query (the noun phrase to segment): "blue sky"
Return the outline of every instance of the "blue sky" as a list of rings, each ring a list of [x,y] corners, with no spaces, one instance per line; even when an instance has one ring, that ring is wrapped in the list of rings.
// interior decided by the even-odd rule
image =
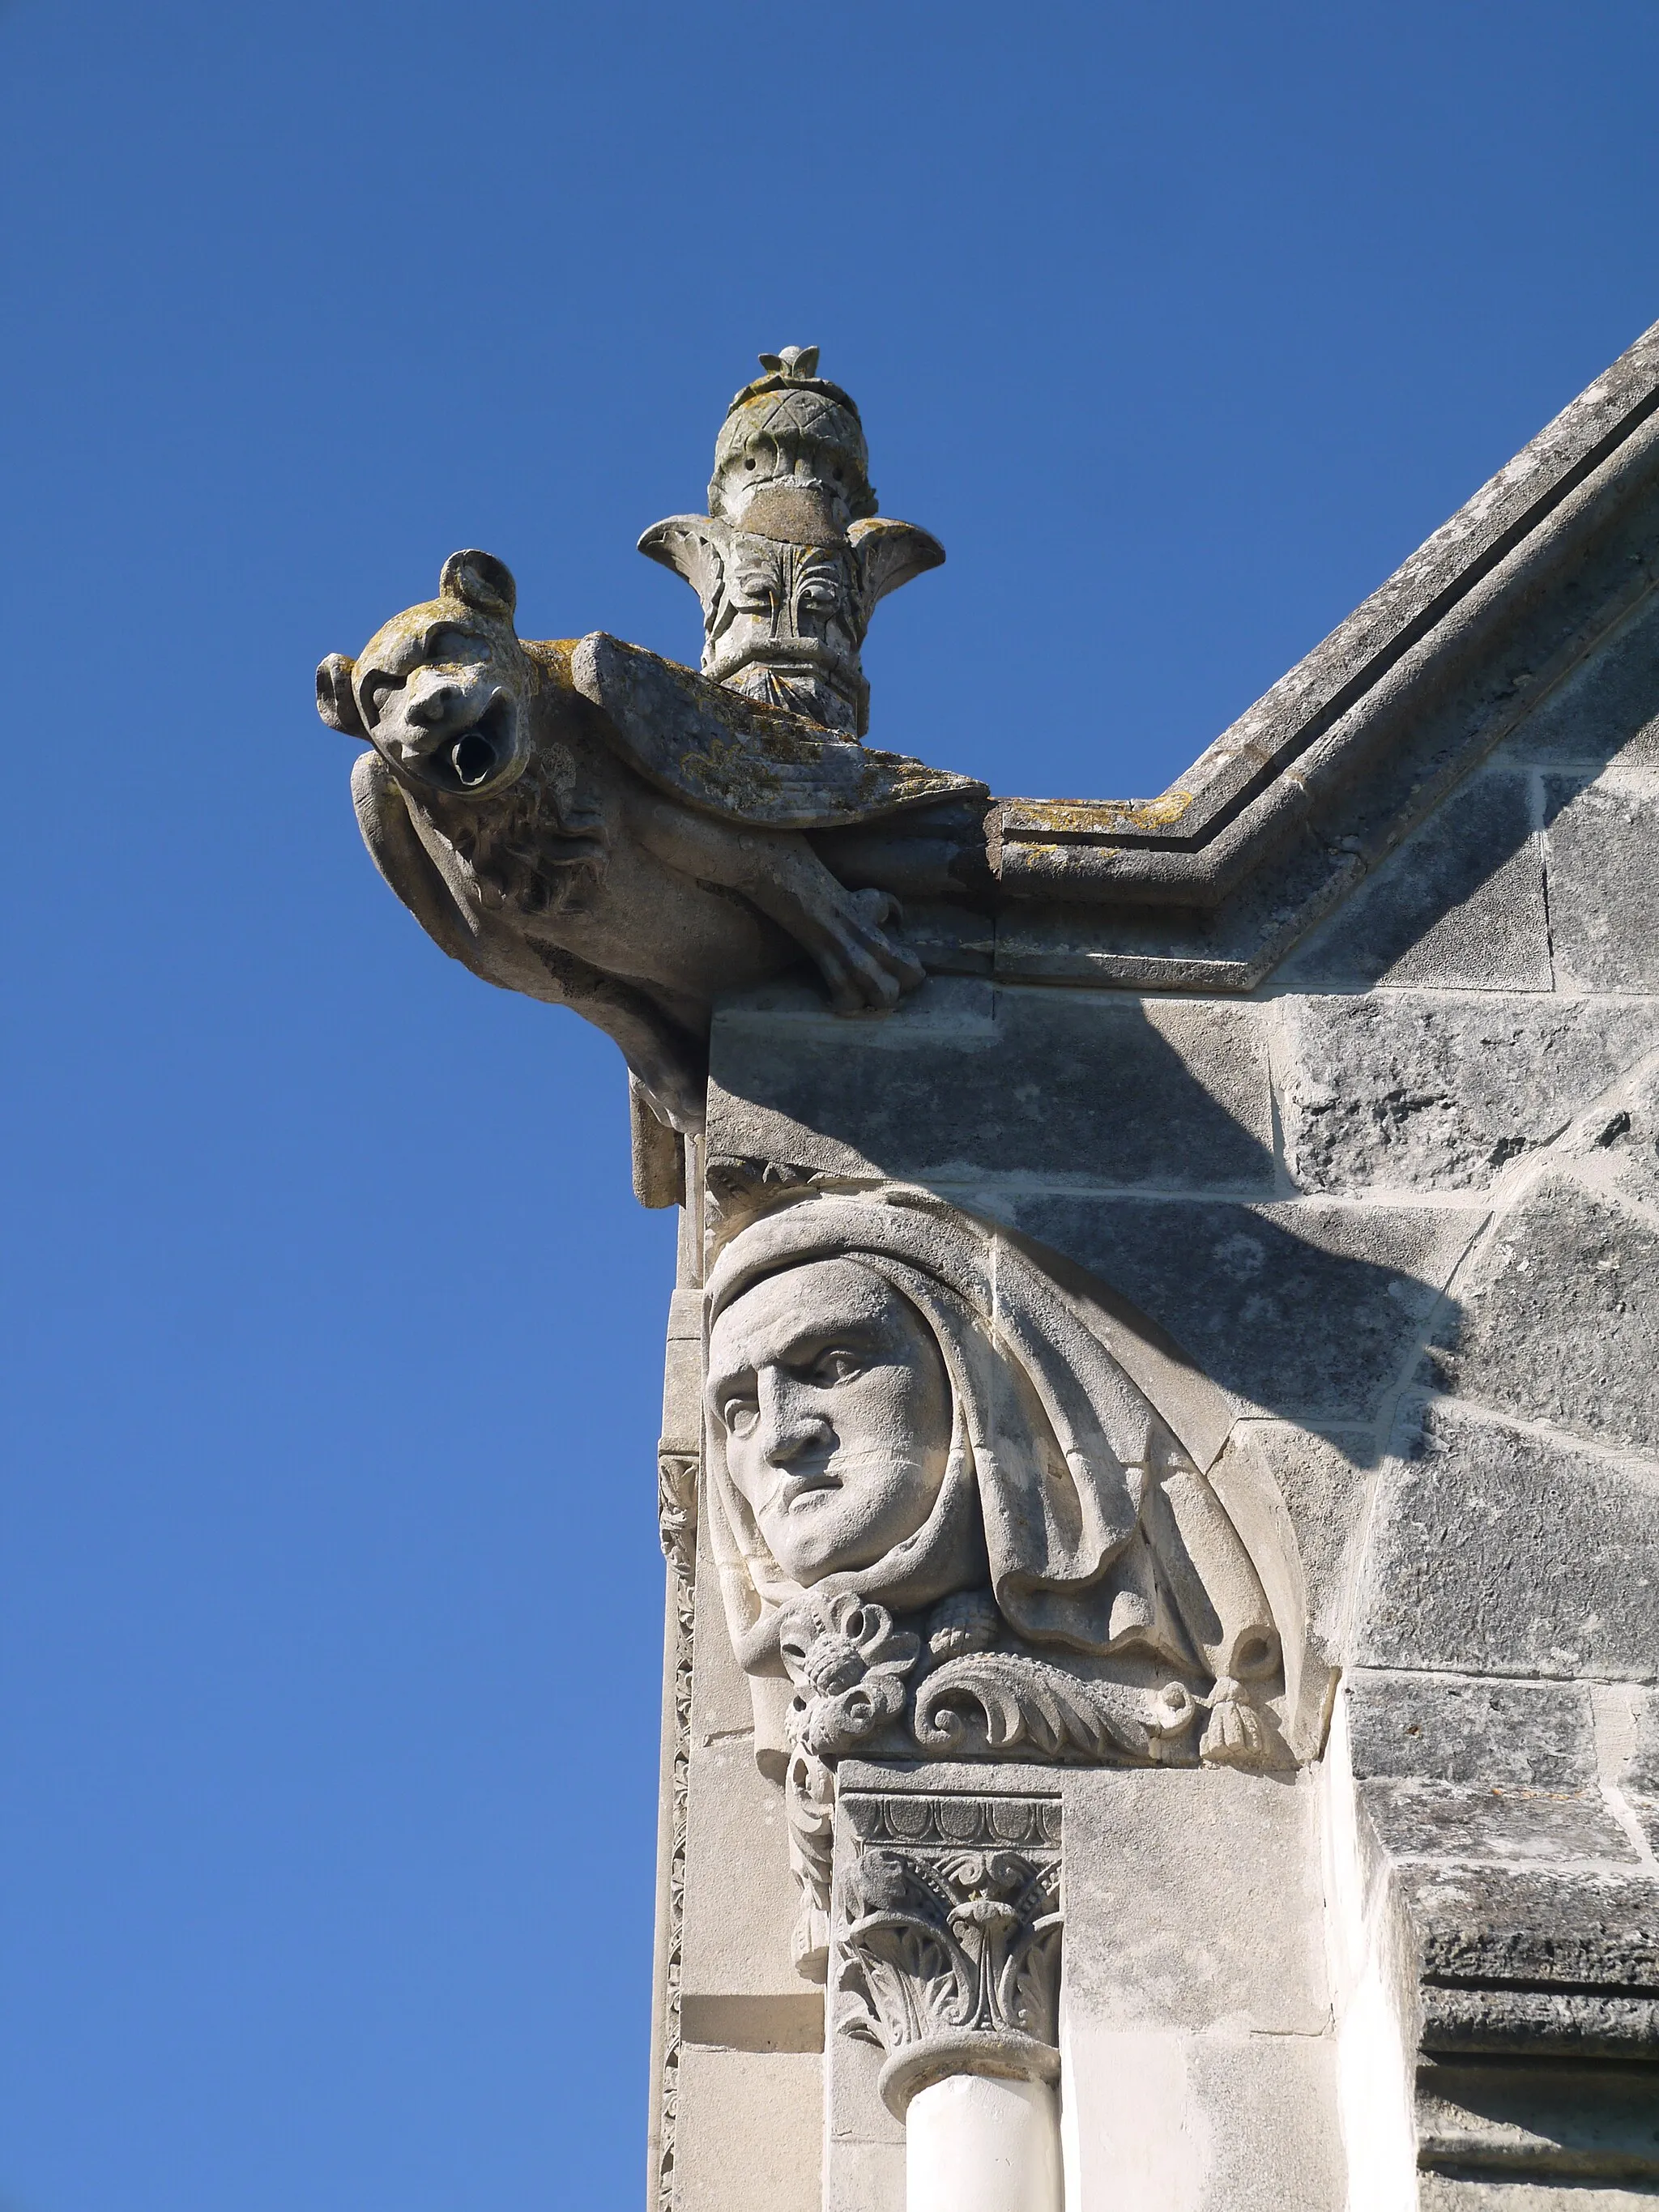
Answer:
[[[525,635],[610,629],[686,659],[699,642],[692,595],[632,550],[641,528],[701,501],[719,416],[760,349],[811,342],[862,404],[884,509],[936,532],[950,562],[882,608],[868,651],[875,739],[1025,794],[1155,793],[1659,313],[1659,13],[1636,0],[1389,0],[1388,6],[847,3],[835,9],[292,1],[286,8],[0,4],[0,487],[14,699],[5,963],[4,1522],[0,1540],[0,2209],[13,2212],[515,2212],[636,2206],[642,2185],[661,1602],[653,1459],[672,1226],[630,1200],[621,1063],[575,1019],[493,992],[443,959],[383,889],[359,845],[345,789],[351,748],[314,718],[313,668],[432,588],[448,551],[482,544],[516,569]]]

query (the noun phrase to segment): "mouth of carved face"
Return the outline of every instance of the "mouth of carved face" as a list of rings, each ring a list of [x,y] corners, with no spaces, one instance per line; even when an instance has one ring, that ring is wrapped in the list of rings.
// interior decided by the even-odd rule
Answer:
[[[515,718],[511,699],[499,692],[479,714],[455,733],[439,736],[411,760],[405,755],[405,767],[415,771],[422,781],[459,795],[483,796],[509,780],[515,767]]]
[[[450,760],[461,786],[471,789],[485,782],[499,765],[496,746],[483,727],[477,726],[461,734],[450,748]]]
[[[859,680],[856,656],[838,651],[823,641],[809,637],[779,640],[759,637],[746,637],[733,641],[715,656],[707,672],[725,682],[748,668],[762,665],[779,673],[817,678],[839,688],[855,690]]]

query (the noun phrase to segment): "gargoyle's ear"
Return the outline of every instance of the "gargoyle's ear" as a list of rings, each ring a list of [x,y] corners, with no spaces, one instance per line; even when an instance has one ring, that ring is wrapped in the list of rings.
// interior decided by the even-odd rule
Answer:
[[[368,743],[369,736],[360,715],[353,688],[355,661],[337,653],[327,657],[318,667],[316,680],[317,710],[325,724],[341,732]]]
[[[696,592],[706,613],[720,586],[728,538],[726,526],[718,520],[696,515],[682,515],[666,519],[647,530],[638,541],[638,550],[684,578]]]
[[[854,521],[847,534],[864,580],[867,605],[872,607],[885,595],[921,574],[942,564],[946,558],[943,546],[930,533],[912,524],[881,517]]]
[[[457,598],[477,611],[492,617],[512,618],[516,606],[516,583],[508,568],[495,556],[477,549],[466,549],[453,554],[444,565],[440,580],[440,596]]]

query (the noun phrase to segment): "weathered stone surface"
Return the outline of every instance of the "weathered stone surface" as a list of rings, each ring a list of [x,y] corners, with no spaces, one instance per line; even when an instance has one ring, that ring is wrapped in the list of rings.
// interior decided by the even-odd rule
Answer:
[[[1544,778],[1549,909],[1557,987],[1589,991],[1650,993],[1659,988],[1659,878],[1652,861],[1659,835],[1659,787],[1650,776],[1614,771],[1589,785],[1565,775]]]
[[[901,2139],[892,2143],[832,2141],[825,2160],[822,2212],[905,2212],[907,2177],[905,2146]]]
[[[1419,2156],[1425,2165],[1583,2183],[1610,2179],[1659,2180],[1659,2084],[1647,2068],[1490,2060],[1425,2065],[1418,2078]]]
[[[1477,1788],[1432,1781],[1379,1780],[1361,1784],[1360,1799],[1379,1842],[1395,1859],[1429,1858],[1506,1862],[1583,1860],[1628,1865],[1637,1859],[1626,1831],[1610,1816],[1597,1791],[1545,1790],[1517,1784],[1491,1784]]]
[[[1066,2008],[1073,2025],[1292,2035],[1317,2035],[1328,2017],[1310,1786],[1304,1781],[1213,1771],[1066,1775],[1065,1787]]]
[[[1510,2177],[1480,2179],[1432,2172],[1424,2176],[1419,2197],[1419,2212],[1650,2212],[1659,2188],[1638,2181],[1626,2185],[1571,2181],[1558,2183]]]
[[[787,1827],[781,1794],[756,1768],[752,1705],[748,1685],[732,1650],[718,1600],[719,1574],[706,1512],[698,1526],[699,1610],[689,1748],[687,1859],[699,1872],[686,1886],[682,1931],[681,1990],[695,1998],[799,1998],[805,1988],[793,1969],[788,1944],[796,1900],[788,1868]]]
[[[1425,1403],[1407,1419],[1403,1458],[1389,1470],[1380,1498],[1355,1656],[1364,1665],[1555,1678],[1589,1674],[1651,1681],[1659,1669],[1659,1489],[1649,1476],[1563,1438],[1528,1431],[1439,1400]]]
[[[1209,1469],[1212,1484],[1249,1548],[1285,1638],[1285,1729],[1297,1757],[1315,1756],[1322,1748],[1337,1668],[1345,1656],[1346,1622],[1365,1528],[1364,1499],[1375,1475],[1376,1441],[1369,1430],[1319,1435],[1291,1422],[1243,1419],[1235,1425],[1221,1458]]]
[[[1426,1978],[1455,1985],[1659,1993],[1659,1877],[1647,1870],[1555,1869],[1419,1863],[1401,1867],[1398,1877]]]
[[[1285,1073],[1280,1098],[1286,1159],[1291,1176],[1307,1191],[1334,1192],[1380,1187],[1435,1190],[1483,1189],[1515,1158],[1548,1143],[1659,1040],[1659,1006],[1638,1000],[1582,1001],[1527,994],[1444,995],[1391,991],[1372,994],[1288,998],[1281,1006]]]
[[[812,2054],[750,2053],[687,2044],[680,2053],[673,2203],[677,2212],[820,2212],[821,2059]]]
[[[1508,765],[1575,766],[1598,773],[1617,752],[1629,766],[1659,767],[1659,594],[1650,591],[1611,633],[1600,641],[1569,676],[1543,696],[1493,757]]]
[[[763,374],[735,395],[719,433],[707,515],[676,515],[645,532],[638,550],[683,576],[698,593],[705,623],[704,673],[757,701],[792,709],[838,731],[862,736],[868,725],[869,686],[861,672],[860,652],[875,604],[887,593],[945,559],[939,542],[915,526],[878,517],[858,410],[841,387],[817,376],[818,347],[792,347],[760,357]]]
[[[708,1124],[710,1153],[773,1159],[827,1172],[916,1177],[1036,1177],[1063,1182],[1271,1193],[1274,1177],[1266,1046],[1255,1010],[985,985],[936,977],[890,1020],[854,1024],[806,1013],[762,1019],[737,1008],[716,1018]]]
[[[1166,1330],[1213,1381],[1261,1411],[1322,1426],[1373,1421],[1409,1362],[1446,1279],[1479,1220],[1460,1212],[1312,1201],[1269,1206],[1036,1195],[1007,1200],[1015,1224],[1090,1269]]]
[[[1594,1787],[1598,1770],[1589,1697],[1582,1685],[1381,1673],[1358,1668],[1349,1676],[1347,1690],[1352,1770],[1357,1778],[1408,1779],[1571,1793]]]
[[[1367,988],[1381,983],[1547,992],[1552,981],[1543,876],[1537,845],[1534,781],[1523,772],[1492,769],[1474,776],[1356,891],[1280,971],[1280,981],[1293,988]]]
[[[1652,1221],[1571,1176],[1547,1174],[1499,1218],[1473,1257],[1442,1334],[1443,1380],[1457,1395],[1529,1420],[1547,1422],[1619,1450],[1659,1457],[1659,1231]]]
[[[1328,2042],[1301,2035],[1195,2034],[1172,2030],[1124,2030],[1078,2023],[1068,2031],[1066,2054],[1072,2104],[1066,2122],[1072,2141],[1067,2203],[1077,2212],[1337,2212],[1346,2202],[1342,2155],[1335,2126],[1332,2053]]]
[[[712,1741],[694,1739],[688,1809],[688,1857],[701,1869],[697,1881],[687,1887],[683,1936],[682,1986],[689,1992],[721,1996],[799,1994],[802,1985],[794,1972],[788,1948],[796,1902],[788,1869],[787,1831],[781,1794],[755,1768],[752,1728],[736,1737]],[[711,1632],[720,1633],[719,1619],[710,1618]]]
[[[1620,1787],[1650,1797],[1659,1797],[1659,1693],[1648,1689],[1630,1692],[1632,1723],[1628,1751],[1620,1763],[1615,1777]]]

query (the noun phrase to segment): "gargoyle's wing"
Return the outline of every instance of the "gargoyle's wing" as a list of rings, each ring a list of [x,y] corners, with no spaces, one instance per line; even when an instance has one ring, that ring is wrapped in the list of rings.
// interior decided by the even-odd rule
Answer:
[[[650,782],[704,812],[774,829],[825,829],[845,826],[951,798],[988,799],[988,787],[896,754],[873,750],[786,711],[759,705],[689,669],[600,632],[580,640],[571,658],[574,688],[605,712],[612,741],[627,762]]]

